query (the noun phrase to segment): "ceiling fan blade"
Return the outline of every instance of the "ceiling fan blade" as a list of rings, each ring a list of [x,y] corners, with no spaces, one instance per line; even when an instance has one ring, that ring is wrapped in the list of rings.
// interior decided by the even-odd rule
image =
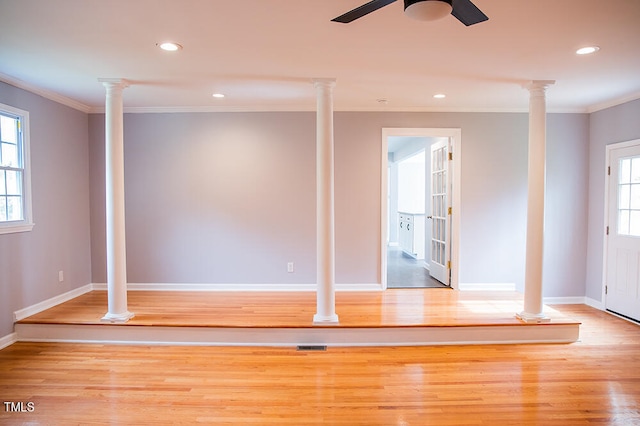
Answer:
[[[360,18],[383,7],[389,5],[397,0],[373,0],[352,10],[336,18],[332,19],[332,21],[342,23],[348,23]]]
[[[452,10],[451,14],[457,18],[461,22],[467,26],[473,25],[487,20],[489,19],[482,11],[469,0],[453,0],[452,5],[453,10]]]

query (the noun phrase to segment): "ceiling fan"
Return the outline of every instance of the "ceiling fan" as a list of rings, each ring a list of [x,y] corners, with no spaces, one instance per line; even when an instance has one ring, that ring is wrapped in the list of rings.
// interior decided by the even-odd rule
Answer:
[[[404,0],[404,6],[405,14],[415,19],[428,21],[438,19],[451,14],[461,22],[467,26],[473,25],[488,20],[488,17],[469,0]],[[331,20],[341,23],[349,23],[381,8],[395,2],[397,0],[373,0]]]

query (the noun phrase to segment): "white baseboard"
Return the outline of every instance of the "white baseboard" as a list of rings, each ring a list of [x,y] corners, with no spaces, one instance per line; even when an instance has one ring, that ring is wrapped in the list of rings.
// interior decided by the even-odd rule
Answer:
[[[516,291],[516,287],[515,283],[459,283],[458,288],[461,291],[501,291],[514,292]]]
[[[128,283],[126,288],[130,291],[241,291],[281,291],[285,292],[306,291],[316,291],[317,287],[316,284],[210,284],[169,283]],[[383,291],[382,284],[376,283],[366,283],[362,284],[336,284],[336,291]],[[107,283],[92,283],[90,289],[107,291]]]
[[[551,304],[585,304],[585,297],[544,297],[542,302],[546,305]]]
[[[606,308],[603,302],[587,297],[584,298],[584,303],[587,305],[592,307],[603,311],[607,309]]]
[[[70,300],[90,291],[93,289],[93,285],[89,284],[70,291],[19,310],[14,312],[14,320],[19,321],[32,315],[36,314],[52,307]]]
[[[349,292],[368,291],[383,291],[384,289],[381,283],[365,283],[361,284],[336,284],[336,291],[342,292],[351,291]],[[317,290],[315,284],[313,290]]]
[[[16,334],[15,332],[3,337],[0,337],[0,350],[5,348],[16,342],[17,342],[17,332]]]

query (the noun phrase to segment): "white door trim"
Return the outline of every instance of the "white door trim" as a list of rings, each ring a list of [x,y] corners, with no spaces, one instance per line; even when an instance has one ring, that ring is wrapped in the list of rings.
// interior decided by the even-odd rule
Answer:
[[[611,152],[615,150],[635,146],[640,144],[640,138],[632,140],[606,145],[604,174],[604,201],[603,206],[604,210],[603,241],[603,257],[602,261],[603,263],[601,285],[601,294],[602,308],[606,311],[606,291],[608,267],[608,240],[606,230],[609,225],[609,197],[610,193],[609,188],[609,181],[610,177],[608,171],[611,158]]]
[[[381,198],[380,249],[380,273],[382,290],[387,290],[387,254],[386,239],[388,218],[387,213],[388,144],[387,139],[392,136],[450,137],[451,141],[451,151],[453,158],[451,165],[452,191],[451,205],[452,209],[451,222],[451,288],[458,290],[459,284],[460,255],[459,257],[460,241],[459,233],[460,229],[461,205],[460,179],[461,175],[461,128],[382,128],[381,136],[382,140],[381,147]]]

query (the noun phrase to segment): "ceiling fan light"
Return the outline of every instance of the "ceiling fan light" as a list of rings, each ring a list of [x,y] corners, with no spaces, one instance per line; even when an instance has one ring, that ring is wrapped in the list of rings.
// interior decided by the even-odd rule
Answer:
[[[405,0],[405,14],[411,18],[423,21],[432,21],[440,19],[452,13],[452,0]]]

